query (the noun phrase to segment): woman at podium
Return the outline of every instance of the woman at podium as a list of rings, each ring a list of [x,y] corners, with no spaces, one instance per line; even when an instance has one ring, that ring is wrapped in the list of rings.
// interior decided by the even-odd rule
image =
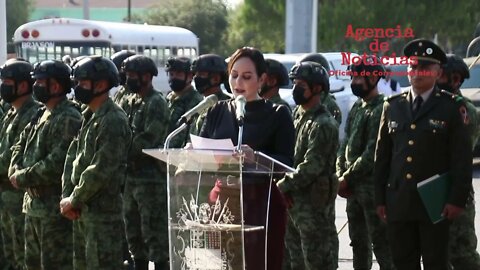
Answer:
[[[266,65],[263,55],[259,50],[249,47],[244,47],[233,53],[228,64],[229,84],[235,99],[221,101],[209,110],[200,132],[201,137],[216,139],[231,139],[236,146],[238,144],[239,124],[243,125],[242,148],[247,157],[255,151],[259,151],[289,166],[293,164],[295,132],[292,118],[289,109],[283,105],[277,105],[263,99],[258,94],[260,89],[266,78]],[[251,176],[244,173],[243,180],[243,206],[244,224],[265,226],[268,215],[267,248],[267,270],[281,270],[284,251],[284,237],[286,228],[287,214],[286,204],[275,184],[270,185],[270,178],[265,176]],[[244,246],[246,269],[265,269],[264,259],[265,229],[251,233],[244,233]],[[222,180],[218,180],[210,195],[211,202],[228,195],[231,190]],[[269,212],[267,216],[266,208],[270,187],[271,189]],[[245,97],[244,101],[239,97]]]

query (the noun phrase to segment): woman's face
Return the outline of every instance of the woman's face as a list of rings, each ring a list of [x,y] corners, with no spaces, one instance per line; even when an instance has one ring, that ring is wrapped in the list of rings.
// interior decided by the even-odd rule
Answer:
[[[265,79],[265,73],[260,78],[257,74],[256,68],[253,62],[250,58],[246,57],[241,57],[234,63],[230,72],[229,78],[229,82],[232,92],[235,97],[241,95],[245,96],[247,102],[255,100],[260,99],[258,92]]]

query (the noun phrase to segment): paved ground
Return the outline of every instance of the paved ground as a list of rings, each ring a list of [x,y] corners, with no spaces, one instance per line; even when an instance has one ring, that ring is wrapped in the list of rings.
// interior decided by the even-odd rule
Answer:
[[[340,244],[339,259],[339,270],[352,270],[352,251],[349,245],[350,242],[348,234],[348,226],[346,226],[342,229],[343,226],[346,225],[347,218],[345,210],[346,204],[346,200],[340,197],[336,201],[336,219],[337,231],[339,231],[339,240]],[[475,191],[475,200],[480,202],[480,158],[475,158],[474,160],[473,183]],[[477,233],[480,229],[480,218],[478,214],[476,217],[476,222]],[[379,270],[379,266],[375,261],[372,270]],[[154,270],[154,266],[153,263],[150,263],[149,270]],[[479,247],[476,249],[480,251]]]

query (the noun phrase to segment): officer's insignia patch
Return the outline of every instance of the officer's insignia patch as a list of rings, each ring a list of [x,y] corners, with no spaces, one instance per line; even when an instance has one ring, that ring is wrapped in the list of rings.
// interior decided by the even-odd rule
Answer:
[[[461,106],[459,109],[460,115],[461,113],[462,120],[465,125],[468,125],[469,123],[469,117],[465,106]]]

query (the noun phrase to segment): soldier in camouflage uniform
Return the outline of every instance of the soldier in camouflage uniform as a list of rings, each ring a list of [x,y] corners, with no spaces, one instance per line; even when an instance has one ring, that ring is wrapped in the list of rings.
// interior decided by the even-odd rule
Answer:
[[[70,67],[57,60],[46,60],[35,66],[32,76],[36,81],[33,87],[34,97],[45,105],[28,125],[22,133],[20,139],[14,147],[10,167],[10,178],[13,184],[26,191],[24,196],[23,211],[26,215],[25,220],[25,259],[26,269],[73,269],[72,232],[72,223],[60,214],[58,206],[58,199],[61,195],[61,176],[67,150],[73,138],[78,132],[81,122],[81,114],[75,104],[66,98],[66,94],[71,91]]]
[[[472,189],[466,203],[465,212],[452,222],[450,229],[449,250],[450,262],[455,269],[469,270],[480,269],[480,257],[477,251],[477,239],[475,231],[475,213],[474,190]],[[463,59],[455,55],[447,55],[447,62],[443,67],[443,72],[441,77],[437,82],[438,87],[455,95],[454,98],[463,98],[469,119],[467,126],[469,130],[472,141],[472,145],[474,149],[480,134],[480,125],[476,109],[472,102],[466,98],[462,97],[460,87],[465,78],[470,78],[469,70]]]
[[[293,96],[296,104],[300,106],[294,120],[296,132],[296,139],[294,161],[295,172],[286,174],[277,184],[290,205],[286,239],[287,253],[287,262],[286,269],[305,269],[309,270],[320,269],[325,270],[338,269],[338,250],[339,246],[335,223],[335,200],[337,192],[338,182],[335,172],[336,153],[338,149],[338,124],[331,115],[320,102],[320,93],[329,89],[328,73],[321,65],[311,62],[304,62],[295,65],[290,72],[290,78],[294,80]]]
[[[38,103],[34,101],[31,95],[32,89],[32,81],[30,73],[33,70],[31,64],[21,59],[12,59],[7,61],[1,70],[0,77],[2,81],[0,88],[0,94],[3,100],[11,104],[12,108],[3,116],[0,134],[0,193],[2,204],[1,214],[3,245],[5,256],[9,264],[15,269],[24,269],[24,221],[25,217],[22,211],[22,205],[24,192],[13,186],[9,180],[8,173],[12,152],[11,148],[16,143],[25,127],[36,113],[39,107]]]
[[[122,242],[118,238],[123,235],[121,187],[122,183],[121,176],[125,174],[126,158],[131,139],[131,133],[127,118],[123,110],[110,99],[108,93],[111,88],[118,85],[118,72],[112,61],[102,56],[92,56],[81,60],[73,71],[73,75],[76,82],[75,91],[75,97],[81,102],[88,105],[89,110],[84,112],[84,119],[78,137],[73,140],[67,153],[62,181],[62,199],[60,203],[61,214],[74,221],[73,233],[74,265],[74,270],[106,269],[117,270],[122,268]]]
[[[335,100],[335,96],[329,93],[329,91],[323,91],[320,95],[321,104],[325,106],[327,109],[333,116],[340,126],[342,120],[342,116],[341,111],[338,105]],[[303,55],[297,63],[308,61],[314,62],[319,64],[324,67],[328,74],[330,70],[329,64],[327,60],[324,56],[319,53],[311,53]]]
[[[168,249],[166,169],[164,164],[153,158],[142,153],[142,149],[151,148],[157,148],[162,146],[166,136],[169,119],[169,114],[167,102],[161,94],[152,87],[152,78],[159,73],[153,60],[145,56],[136,55],[128,58],[124,62],[123,68],[127,76],[127,84],[130,90],[135,94],[131,111],[127,113],[130,125],[133,132],[132,145],[128,155],[127,177],[124,196],[124,217],[129,248],[133,256],[136,270],[148,270],[148,260],[155,262],[155,270],[168,269]]]
[[[221,90],[221,84],[227,82],[227,65],[223,58],[214,54],[204,54],[206,55],[201,55],[194,60],[191,67],[191,71],[193,72],[195,84],[197,91],[201,93],[205,97],[213,94],[216,95],[219,101],[231,99],[232,98]],[[198,135],[202,126],[206,116],[206,112],[198,116],[198,117],[191,127],[190,133]]]
[[[386,72],[381,64],[375,65],[366,65],[362,63],[348,67],[353,73],[351,85],[353,94],[359,97],[349,112],[345,128],[345,138],[340,147],[337,162],[337,175],[340,181],[338,195],[347,198],[346,210],[348,219],[349,231],[353,253],[353,269],[364,270],[371,269],[372,265],[372,243],[373,251],[382,270],[394,269],[386,236],[386,226],[379,218],[376,213],[374,194],[373,169],[376,140],[383,106],[384,96],[378,93],[377,84],[381,77],[373,74],[375,72]],[[367,76],[360,76],[364,71],[371,75]],[[373,58],[369,57],[366,61]]]
[[[180,57],[176,58],[168,58],[165,68],[168,74],[168,81],[172,91],[167,96],[168,107],[170,110],[170,120],[167,134],[179,127],[178,122],[183,114],[198,104],[203,98],[203,96],[199,92],[195,90],[191,84],[193,77],[190,69],[191,64],[189,59],[184,57]],[[189,138],[188,137],[189,127],[173,138],[170,142],[169,148],[180,148],[184,147]],[[195,123],[195,119],[194,117],[190,123]]]
[[[126,77],[125,73],[122,69],[122,64],[124,60],[131,56],[135,55],[135,52],[126,50],[121,50],[111,56],[111,59],[119,71],[120,81],[117,91],[112,98],[114,102],[127,112],[129,110],[128,106],[129,102],[128,103],[129,97],[133,94],[126,88]]]
[[[282,87],[288,86],[289,82],[288,73],[285,67],[279,62],[275,60],[271,59],[265,59],[267,66],[266,72],[267,76],[263,85],[260,90],[259,94],[261,97],[274,103],[286,106],[292,113],[292,109],[288,103],[280,97],[279,88]]]

